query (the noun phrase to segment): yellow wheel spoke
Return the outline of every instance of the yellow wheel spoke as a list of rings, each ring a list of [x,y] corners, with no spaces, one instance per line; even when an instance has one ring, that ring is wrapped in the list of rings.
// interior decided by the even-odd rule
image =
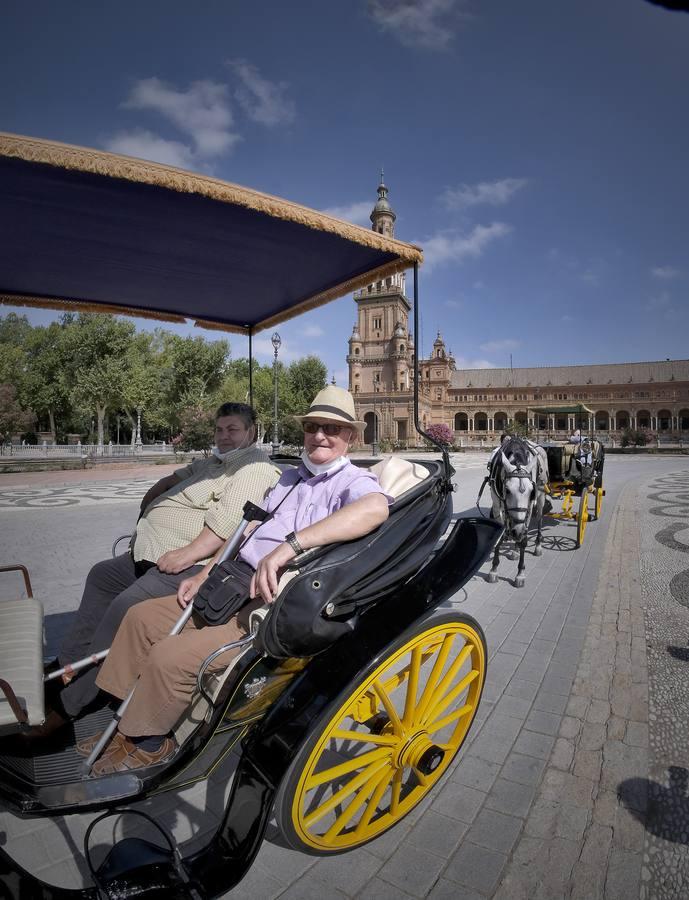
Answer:
[[[393,735],[381,734],[376,734],[365,731],[355,731],[338,729],[332,732],[332,737],[338,739],[355,741],[365,743],[371,743],[376,745],[396,747],[399,743],[399,738]]]
[[[436,696],[440,698],[445,694],[447,690],[473,650],[473,644],[467,643],[449,668],[447,672],[438,685],[435,692]]]
[[[435,721],[427,725],[425,729],[429,734],[432,734],[448,725],[449,724],[469,714],[474,708],[472,704],[466,704],[456,711],[441,719]]]
[[[375,794],[381,782],[385,784],[389,781],[392,776],[392,771],[384,771],[382,776],[375,776],[370,779],[368,783],[363,786],[341,814],[337,818],[333,824],[323,836],[324,841],[332,841],[347,825],[355,814],[367,800],[369,800],[371,794]]]
[[[370,822],[380,803],[381,799],[387,788],[393,776],[393,772],[389,771],[384,773],[372,796],[368,802],[361,819],[355,828],[354,835],[355,839],[361,838],[368,827]]]
[[[374,762],[358,775],[353,778],[345,785],[321,805],[304,817],[304,823],[307,828],[311,828],[312,825],[341,804],[343,800],[358,790],[371,779],[384,767],[388,765],[388,759],[379,759]]]
[[[391,796],[390,813],[394,818],[398,815],[402,785],[403,771],[400,769],[395,772],[392,783]]]
[[[409,669],[409,677],[405,702],[405,707],[403,715],[403,724],[406,729],[410,728],[412,723],[415,709],[416,699],[421,661],[421,647],[417,646],[413,649]]]
[[[402,735],[404,730],[396,709],[389,696],[380,682],[376,680],[372,684],[373,689],[382,703],[393,727],[395,734]]]
[[[418,722],[422,717],[433,694],[435,686],[442,672],[454,641],[455,634],[449,634],[445,638],[439,652],[417,707],[415,721]]]
[[[478,669],[472,669],[458,684],[454,689],[439,700],[432,708],[424,720],[424,726],[426,720],[432,721],[455,699],[478,677],[479,673]]]
[[[305,785],[306,790],[310,790],[318,786],[340,778],[379,760],[387,761],[391,756],[391,750],[386,747],[381,747],[353,757],[342,763],[312,774],[308,779]]]

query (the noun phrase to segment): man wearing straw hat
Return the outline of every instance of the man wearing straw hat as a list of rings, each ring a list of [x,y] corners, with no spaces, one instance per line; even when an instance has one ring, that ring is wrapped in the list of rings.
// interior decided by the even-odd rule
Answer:
[[[390,498],[383,492],[374,474],[354,466],[346,455],[365,423],[356,419],[351,393],[331,385],[319,392],[305,415],[297,417],[302,423],[305,447],[300,466],[285,472],[267,498],[266,509],[272,516],[253,530],[239,551],[237,564],[244,569],[236,575],[246,592],[247,604],[225,624],[209,627],[195,611],[179,635],[169,635],[182,609],[188,605],[207,576],[212,564],[180,585],[177,595],[147,601],[129,610],[97,679],[100,688],[123,700],[138,677],[137,687],[113,739],[93,768],[93,774],[108,774],[167,761],[177,749],[171,731],[190,703],[201,663],[216,649],[245,635],[250,610],[274,600],[281,572],[297,555],[312,548],[361,537],[387,520]],[[227,651],[207,671],[223,669],[239,651]],[[88,756],[98,736],[79,743],[78,751]]]

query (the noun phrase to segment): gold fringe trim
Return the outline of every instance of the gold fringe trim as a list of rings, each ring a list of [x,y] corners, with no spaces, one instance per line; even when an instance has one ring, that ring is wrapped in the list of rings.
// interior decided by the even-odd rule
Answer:
[[[58,310],[62,310],[66,312],[107,314],[141,318],[164,322],[185,324],[188,319],[184,316],[171,313],[159,312],[114,304],[98,303],[90,301],[70,300],[54,298],[45,298],[24,295],[0,294],[0,305],[9,305],[24,308],[32,308]],[[241,333],[246,333],[246,329],[229,325],[220,327],[221,329]]]
[[[0,132],[0,155],[53,166],[157,186],[183,193],[195,194],[219,201],[251,209],[278,219],[286,220],[320,231],[334,234],[364,246],[391,253],[406,261],[407,265],[422,261],[422,250],[416,246],[385,237],[369,229],[342,221],[295,203],[227,182],[157,163],[61,143]]]

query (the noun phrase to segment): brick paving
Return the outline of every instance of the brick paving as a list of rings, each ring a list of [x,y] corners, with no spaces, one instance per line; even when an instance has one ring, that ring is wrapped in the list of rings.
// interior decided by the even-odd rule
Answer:
[[[424,801],[392,831],[356,851],[328,859],[312,857],[283,848],[270,834],[245,880],[227,896],[234,898],[356,897],[361,898],[549,898],[686,897],[687,839],[667,825],[655,835],[644,829],[646,790],[675,773],[678,821],[685,822],[687,748],[654,738],[655,720],[666,715],[668,694],[664,672],[646,646],[656,624],[647,591],[660,599],[672,588],[681,599],[685,584],[687,508],[675,504],[670,515],[677,528],[667,539],[674,564],[653,567],[655,524],[648,525],[648,483],[687,470],[681,459],[609,458],[606,463],[606,497],[601,521],[589,524],[584,548],[572,553],[565,523],[547,527],[544,556],[528,558],[526,587],[518,591],[506,580],[516,574],[516,562],[502,561],[497,585],[488,584],[481,573],[448,604],[477,618],[486,631],[490,657],[486,687],[477,720],[454,767]],[[2,554],[45,547],[44,527],[59,528],[60,577],[50,579],[50,565],[39,565],[38,584],[51,593],[47,611],[65,615],[74,605],[76,583],[136,507],[103,503],[98,508],[14,510],[2,520],[13,524]],[[0,832],[7,831],[7,846],[18,858],[38,863],[44,879],[69,886],[84,882],[81,839],[88,817],[32,823],[32,829],[0,812]],[[218,820],[231,771],[223,771],[210,784],[156,800],[155,814],[172,828],[188,852]],[[455,509],[470,510],[483,474],[481,457],[461,471]],[[685,676],[689,622],[674,618],[675,678]],[[77,533],[84,542],[79,564],[65,558],[65,532]],[[653,716],[649,737],[649,683]],[[667,635],[657,635],[658,655]],[[655,768],[649,769],[649,740]],[[672,732],[676,743],[684,732]],[[646,781],[650,771],[659,781]]]

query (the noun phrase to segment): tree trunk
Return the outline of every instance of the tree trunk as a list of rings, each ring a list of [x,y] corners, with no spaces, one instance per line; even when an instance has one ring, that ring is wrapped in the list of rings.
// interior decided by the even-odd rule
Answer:
[[[104,439],[104,421],[106,413],[106,406],[97,406],[98,428],[98,445],[103,447]]]
[[[50,431],[52,432],[54,441],[57,442],[57,435],[55,425],[54,413],[51,407],[48,409],[49,417],[49,423]]]

